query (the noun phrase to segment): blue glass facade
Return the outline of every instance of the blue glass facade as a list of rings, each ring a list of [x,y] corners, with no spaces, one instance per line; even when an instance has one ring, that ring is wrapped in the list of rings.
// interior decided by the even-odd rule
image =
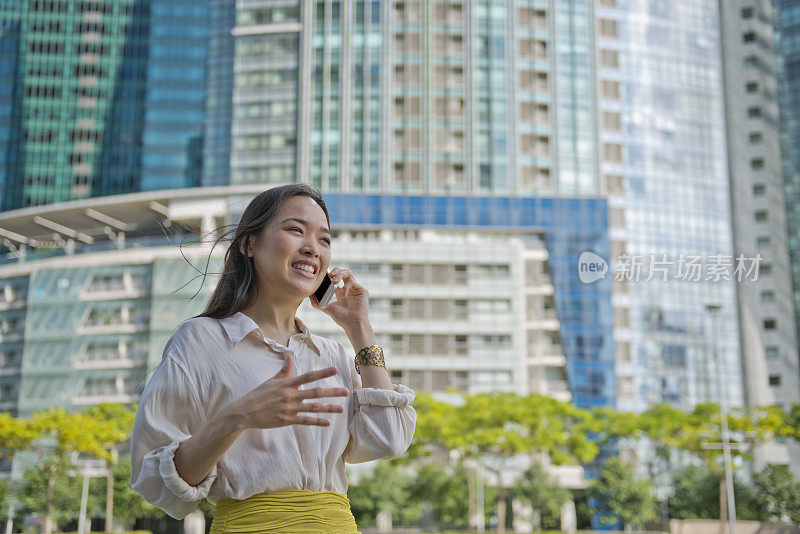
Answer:
[[[227,185],[230,181],[230,170],[233,75],[234,40],[231,32],[235,24],[236,7],[234,2],[227,0],[209,0],[209,23],[207,73],[208,78],[206,99],[203,153],[203,171],[202,186]]]
[[[141,189],[146,190],[188,187],[201,185],[206,68],[208,49],[208,3],[191,0],[151,0],[144,126]]]
[[[15,104],[17,87],[15,82],[19,52],[19,43],[20,21],[16,15],[10,13],[0,17],[0,199],[6,198],[10,185],[8,181],[13,172],[18,156],[18,148],[20,140],[20,110]],[[1,208],[6,204],[3,200]]]
[[[611,281],[609,276],[590,284],[583,284],[578,277],[578,258],[583,251],[592,251],[604,258],[609,258],[607,203],[605,199],[519,198],[499,197],[355,195],[329,193],[324,196],[334,225],[384,225],[389,227],[422,226],[465,228],[519,229],[540,230],[544,232],[550,260],[558,317],[561,323],[561,337],[574,404],[583,407],[615,405],[614,349],[612,335]]]
[[[782,158],[789,248],[795,310],[800,310],[800,5],[794,0],[775,0],[774,7],[776,38],[777,68],[779,92]],[[797,324],[797,335],[800,340],[800,320]]]
[[[0,2],[0,152],[1,206],[3,210],[148,189],[198,186],[202,164],[202,136],[204,117],[208,19],[207,2],[153,0],[67,1]]]

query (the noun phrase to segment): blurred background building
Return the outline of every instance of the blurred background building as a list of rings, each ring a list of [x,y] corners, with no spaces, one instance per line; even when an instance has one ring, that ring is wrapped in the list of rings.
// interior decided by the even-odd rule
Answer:
[[[720,2],[721,17],[728,169],[735,256],[760,254],[764,257],[758,280],[737,285],[740,342],[746,403],[756,406],[780,404],[788,409],[800,393],[800,370],[798,366],[795,310],[792,294],[792,273],[789,252],[790,235],[797,232],[797,226],[787,222],[787,211],[792,208],[786,202],[781,164],[780,130],[772,6],[768,0]],[[757,463],[791,463],[800,466],[800,447],[772,443],[758,448],[756,458]]]
[[[97,196],[146,190],[199,185],[201,175],[208,32],[208,4],[186,0],[123,0],[105,1],[23,0],[2,3],[2,40],[0,115],[0,189],[3,210]]]
[[[394,381],[447,396],[447,385],[468,392],[491,390],[546,393],[585,406],[612,406],[638,412],[662,401],[684,409],[725,396],[730,405],[796,402],[800,392],[795,307],[800,286],[798,255],[798,94],[798,8],[790,2],[693,0],[324,1],[248,0],[30,0],[0,3],[0,168],[3,300],[0,310],[0,407],[23,414],[48,406],[135,399],[175,325],[203,309],[214,279],[199,288],[196,272],[167,238],[208,239],[216,226],[236,222],[249,197],[274,184],[303,180],[323,189],[336,231],[334,262],[349,265],[371,290],[373,316]],[[732,273],[736,254],[763,256],[759,281],[674,280],[680,257],[727,258]],[[707,303],[721,304],[720,349],[725,390],[717,391]],[[606,278],[585,285],[578,277],[578,257],[591,250],[611,264]],[[640,279],[616,280],[613,271],[624,257],[642,262]],[[334,337],[338,333],[321,315],[304,308],[311,329]],[[211,248],[199,243],[183,249],[202,272]],[[664,282],[658,261],[670,261]]]

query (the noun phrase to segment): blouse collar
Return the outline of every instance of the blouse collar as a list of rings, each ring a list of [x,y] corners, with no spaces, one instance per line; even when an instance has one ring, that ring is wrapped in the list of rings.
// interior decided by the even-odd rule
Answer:
[[[260,328],[253,319],[241,312],[237,313],[229,317],[219,320],[223,327],[230,341],[234,347],[252,331],[257,330],[266,343],[273,348],[284,346],[279,343],[264,336]],[[301,339],[305,339],[317,354],[321,356],[320,350],[314,341],[308,328],[296,315],[294,319],[297,327],[300,331],[298,335]]]

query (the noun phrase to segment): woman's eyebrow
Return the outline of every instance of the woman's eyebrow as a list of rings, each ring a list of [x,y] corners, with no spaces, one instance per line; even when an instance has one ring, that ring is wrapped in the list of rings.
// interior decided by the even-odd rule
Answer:
[[[302,224],[306,226],[310,226],[308,222],[302,219],[293,217],[291,217],[286,219],[280,224],[282,224],[288,221],[295,221]],[[332,235],[331,234],[330,230],[324,227],[320,227],[321,231],[328,234],[328,235]]]

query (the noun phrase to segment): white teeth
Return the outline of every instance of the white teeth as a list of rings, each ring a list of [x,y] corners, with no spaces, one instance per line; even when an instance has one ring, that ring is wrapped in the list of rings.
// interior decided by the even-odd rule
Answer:
[[[301,264],[293,264],[292,266],[295,268],[314,274],[314,269],[312,266]]]

